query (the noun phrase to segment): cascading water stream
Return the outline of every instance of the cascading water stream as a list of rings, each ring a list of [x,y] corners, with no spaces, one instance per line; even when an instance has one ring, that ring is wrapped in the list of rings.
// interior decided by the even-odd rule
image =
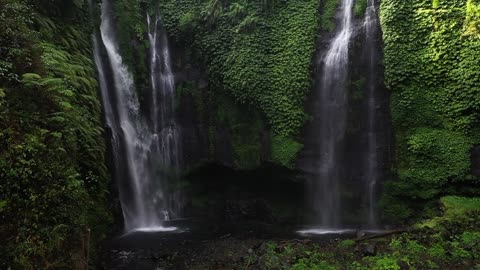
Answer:
[[[168,51],[166,47],[153,45],[152,62],[152,102],[150,110],[152,114],[152,128],[147,125],[146,119],[142,116],[138,99],[134,85],[133,79],[121,57],[115,35],[115,26],[112,16],[112,7],[109,0],[103,0],[101,10],[101,17],[100,36],[103,43],[108,61],[104,61],[100,53],[102,44],[94,37],[95,60],[98,70],[106,124],[111,131],[112,145],[115,167],[115,172],[119,189],[126,230],[172,230],[176,228],[162,228],[162,222],[169,217],[169,198],[165,193],[166,184],[164,171],[172,166],[176,172],[178,165],[178,133],[173,118],[173,102],[174,88],[173,77],[169,63],[165,56],[158,57],[157,51]],[[161,84],[166,80],[162,77],[168,77],[168,82]],[[157,165],[162,165],[158,173]],[[162,100],[160,104],[156,104],[158,100]],[[158,69],[156,63],[161,63]],[[157,33],[157,26],[153,31]]]
[[[314,228],[298,231],[302,234],[341,234],[355,231],[348,226],[355,226],[371,232],[379,230],[377,215],[377,195],[381,181],[387,173],[385,165],[390,161],[390,134],[388,106],[388,94],[382,83],[382,70],[379,61],[381,54],[381,32],[375,0],[368,0],[364,20],[360,22],[353,17],[354,0],[342,0],[336,16],[338,24],[334,37],[330,40],[327,49],[322,55],[318,54],[315,78],[315,90],[312,94],[314,102],[308,104],[311,108],[313,117],[306,127],[305,147],[299,160],[309,182],[310,201],[313,211],[311,218]],[[349,96],[349,91],[363,95]],[[325,44],[319,43],[321,47]]]
[[[376,67],[377,57],[376,36],[378,32],[379,24],[374,0],[368,0],[364,23],[365,39],[365,44],[367,57],[368,73],[367,103],[367,138],[368,146],[366,154],[366,177],[365,182],[367,197],[367,225],[370,229],[374,229],[377,226],[375,206],[376,202],[376,195],[375,197],[377,183],[379,176],[379,171],[378,164],[379,160],[378,156],[377,129],[377,122],[376,81],[377,81],[376,74],[377,72]]]
[[[100,34],[107,53],[112,72],[113,81],[116,100],[115,108],[118,116],[117,122],[118,128],[111,130],[118,133],[114,136],[121,136],[125,153],[126,161],[129,171],[129,176],[131,179],[133,196],[133,205],[122,205],[122,209],[125,217],[125,226],[128,231],[149,222],[145,220],[147,215],[147,210],[142,199],[142,181],[148,177],[148,173],[145,167],[146,152],[148,151],[142,132],[142,125],[140,117],[138,100],[134,89],[133,80],[126,67],[123,63],[117,47],[117,43],[114,36],[113,23],[111,19],[111,7],[109,1],[103,1],[102,8]],[[139,219],[132,217],[137,214]],[[107,123],[113,121],[107,119]],[[108,96],[107,92],[104,96]],[[113,154],[118,156],[118,153]]]
[[[147,13],[147,19],[148,33],[150,45],[150,64],[151,98],[152,102],[151,113],[151,126],[153,135],[154,155],[159,158],[154,165],[162,167],[163,179],[169,179],[177,177],[180,164],[180,134],[178,125],[175,118],[175,84],[174,77],[171,66],[170,52],[169,52],[167,36],[160,23],[160,17],[157,15],[153,24],[149,15]],[[177,216],[180,208],[178,203],[179,197],[172,196],[166,200],[165,208],[167,212]],[[167,218],[170,214],[165,215]]]
[[[317,185],[316,190],[316,197],[314,201],[315,206],[320,218],[320,225],[325,228],[339,228],[340,207],[339,182],[341,178],[341,174],[339,162],[342,149],[343,140],[346,130],[347,109],[348,101],[346,85],[346,81],[348,77],[349,45],[353,30],[352,19],[353,0],[342,0],[341,9],[341,21],[337,33],[331,42],[328,49],[323,58],[323,66],[322,70],[321,83],[318,84],[320,93],[319,98],[319,109],[318,114],[320,126],[318,136],[320,156],[316,176]]]

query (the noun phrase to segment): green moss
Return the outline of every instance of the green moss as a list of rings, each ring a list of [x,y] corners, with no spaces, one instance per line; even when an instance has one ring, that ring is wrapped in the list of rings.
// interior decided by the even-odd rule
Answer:
[[[437,243],[428,248],[427,253],[432,257],[436,259],[446,260],[446,252],[442,244],[438,243]]]
[[[61,4],[57,1],[31,2],[13,0],[0,2],[0,9],[8,11],[0,13],[0,23],[6,31],[0,30],[0,74],[0,164],[0,201],[2,205],[0,212],[2,234],[11,235],[0,246],[0,269],[40,269],[47,268],[66,269],[84,262],[82,246],[78,244],[90,229],[90,260],[94,261],[101,241],[110,228],[112,217],[107,206],[108,182],[109,178],[105,164],[105,142],[102,134],[101,111],[95,69],[92,59],[91,39],[93,28],[90,22],[89,7],[75,1]],[[10,37],[11,33],[15,33],[15,37]],[[14,21],[8,16],[15,16]]]
[[[245,165],[258,163],[261,159],[269,158],[262,154],[258,146],[262,143],[258,134],[258,129],[252,130],[250,123],[261,121],[264,129],[272,129],[274,136],[285,137],[295,137],[307,118],[304,108],[304,100],[311,87],[310,65],[313,56],[317,32],[319,26],[318,1],[283,1],[267,4],[251,1],[234,1],[230,2],[220,1],[215,5],[210,1],[183,0],[179,1],[168,0],[160,2],[164,24],[179,46],[188,47],[194,61],[204,64],[209,75],[209,99],[207,105],[210,111],[218,110],[216,119],[224,122],[208,124],[217,125],[225,125],[233,134],[233,147],[236,163]],[[251,117],[248,121],[222,121],[230,107],[223,105],[218,96],[226,96],[233,97],[235,107],[245,107],[241,114],[247,114]],[[291,165],[296,157],[290,155],[297,152],[297,144],[292,144],[288,153],[275,152],[274,160]],[[244,138],[236,134],[252,134]],[[246,159],[253,162],[239,162]]]
[[[470,167],[470,151],[471,143],[469,138],[460,133],[444,130],[419,128],[415,130],[413,134],[408,137],[407,146],[408,159],[403,167],[399,169],[399,175],[400,179],[409,185],[416,185],[423,188],[419,190],[404,190],[415,196],[427,199],[434,197],[449,180],[456,177],[461,181],[467,174]]]
[[[354,4],[354,12],[355,16],[359,17],[363,17],[363,16],[365,13],[367,6],[367,0],[356,0]]]
[[[333,270],[337,269],[336,267],[324,261],[313,261],[306,259],[302,259],[294,265],[291,269],[292,270]]]
[[[426,221],[418,225],[420,227],[425,227],[434,228],[441,225],[442,223],[464,217],[468,213],[474,211],[480,211],[480,198],[469,198],[454,196],[441,197],[440,201],[443,211],[443,215],[440,217],[436,217],[432,219]]]
[[[140,92],[148,86],[148,74],[147,55],[148,47],[146,17],[145,19],[146,7],[142,7],[142,2],[139,0],[121,0],[114,2],[114,7],[115,17],[119,30],[117,32],[119,47],[123,62],[129,69],[133,76],[137,90]]]
[[[265,128],[262,116],[253,109],[247,106],[241,106],[234,101],[230,96],[222,94],[214,97],[210,102],[214,101],[214,104],[210,103],[209,106],[214,105],[215,111],[214,125],[219,125],[230,134],[231,145],[233,152],[233,159],[236,167],[243,169],[250,169],[259,165],[264,158],[262,150],[262,135]]]
[[[462,243],[470,247],[477,245],[477,247],[480,243],[480,232],[476,232],[466,231],[460,236],[461,238]],[[480,209],[480,208],[476,208],[476,209]]]
[[[348,240],[344,240],[338,243],[337,248],[340,249],[347,249],[353,247],[355,245],[355,241],[350,239],[346,239]]]
[[[456,229],[437,230],[439,229],[419,230],[419,229],[369,240],[356,242],[352,239],[346,239],[338,243],[323,243],[319,245],[307,242],[290,241],[283,241],[278,243],[270,242],[266,244],[260,249],[263,254],[253,254],[250,262],[262,268],[269,269],[336,269],[359,270],[375,269],[377,270],[410,268],[411,269],[449,269],[462,265],[466,269],[477,263],[480,246],[477,223],[479,219],[479,215],[472,215],[472,220],[466,222],[457,220],[449,225]],[[359,256],[359,252],[367,246],[372,244],[378,247],[377,255],[372,256]]]
[[[397,184],[391,181],[386,183],[385,193],[382,196],[379,202],[379,206],[383,209],[383,219],[389,221],[398,223],[402,223],[406,222],[410,218],[411,218],[414,213],[410,205],[401,200],[400,194],[398,192]],[[392,196],[393,194],[398,196]]]
[[[445,197],[442,197],[440,200],[445,210],[445,215],[453,217],[455,216],[464,214],[470,211],[476,210],[480,210],[480,198],[469,198],[454,196],[449,196]]]
[[[371,267],[370,269],[375,270],[400,270],[400,266],[397,263],[397,259],[393,257],[387,256],[374,256],[376,257],[368,258],[367,261],[370,261]]]
[[[317,12],[319,1],[291,1],[270,5],[267,13],[262,5],[248,1],[237,1],[222,4],[217,13],[213,22],[207,23],[205,19],[198,15],[208,8],[208,1],[165,1],[161,3],[165,24],[180,44],[192,44],[194,55],[207,65],[212,87],[216,91],[231,94],[240,104],[249,104],[262,113],[276,134],[285,136],[298,133],[306,118],[303,106],[305,94],[310,90],[311,82],[309,69],[314,50],[318,19]]]
[[[296,159],[297,153],[302,149],[303,145],[288,137],[280,136],[277,135],[272,138],[272,160],[278,163],[290,168],[294,167],[294,163]]]
[[[323,5],[323,9],[322,13],[320,17],[320,24],[321,28],[323,31],[332,32],[335,30],[335,24],[334,19],[337,9],[340,3],[338,0],[325,0]]]
[[[381,1],[380,13],[384,43],[385,78],[388,88],[392,91],[391,102],[391,110],[396,139],[397,181],[387,188],[387,195],[392,196],[392,200],[409,207],[420,208],[429,200],[437,199],[440,194],[447,194],[451,192],[450,183],[454,182],[456,186],[471,185],[478,179],[469,175],[470,163],[470,149],[480,141],[476,127],[480,113],[480,67],[480,39],[476,28],[480,20],[475,11],[479,2],[460,1],[452,2],[415,0],[408,4],[398,0]]]

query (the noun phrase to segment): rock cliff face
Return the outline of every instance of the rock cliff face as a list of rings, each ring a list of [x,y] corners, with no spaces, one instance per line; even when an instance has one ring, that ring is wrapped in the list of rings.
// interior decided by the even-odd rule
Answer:
[[[261,169],[265,164],[273,163],[305,179],[305,163],[314,156],[318,138],[307,131],[316,113],[313,108],[317,95],[315,85],[322,68],[317,65],[327,49],[340,19],[336,14],[338,1],[290,1],[270,6],[251,1],[231,3],[183,0],[157,3],[138,2],[134,5],[117,4],[118,20],[122,26],[123,53],[137,78],[138,91],[142,92],[144,58],[141,51],[146,51],[143,13],[160,10],[163,24],[168,31],[177,90],[176,110],[182,133],[184,163],[186,175],[207,164],[221,165],[237,170]],[[475,106],[466,101],[477,99],[471,90],[461,94],[460,88],[476,89],[476,45],[478,41],[476,1],[457,2],[454,8],[419,0],[417,7],[390,0],[379,3],[372,1],[354,1],[353,35],[350,42],[347,86],[348,104],[345,136],[343,140],[341,166],[344,170],[341,192],[345,207],[354,208],[350,217],[344,216],[348,223],[356,216],[370,203],[360,198],[360,193],[371,191],[378,200],[383,181],[394,179],[387,186],[382,201],[383,206],[394,205],[396,216],[408,216],[421,205],[444,191],[449,180],[458,183],[458,193],[464,192],[462,185],[470,186],[469,156],[472,146],[478,144],[472,123],[478,118]],[[373,5],[380,18],[381,28],[370,39],[365,30],[368,8]],[[371,179],[364,164],[374,155],[377,187],[367,191],[364,184]],[[447,49],[436,45],[449,41],[452,46]],[[448,163],[446,149],[452,149],[452,160]],[[464,22],[446,29],[452,20]],[[373,148],[370,139],[373,132],[376,139]],[[447,71],[448,77],[442,77],[438,70]],[[400,35],[422,42],[409,42]],[[373,95],[369,92],[372,86],[376,89]],[[401,201],[401,207],[392,201]],[[461,50],[457,42],[465,45]],[[132,49],[124,44],[134,45]]]
[[[378,215],[396,222],[413,222],[419,218],[429,217],[438,210],[436,202],[442,195],[454,200],[453,207],[478,205],[477,199],[450,196],[479,197],[480,156],[480,0],[474,0],[341,0],[112,0],[108,16],[116,44],[107,51],[104,43],[94,55],[95,46],[101,39],[101,1],[27,0],[0,0],[0,235],[4,241],[0,247],[0,269],[24,269],[86,267],[88,254],[93,255],[103,239],[112,229],[113,219],[121,224],[120,192],[110,192],[122,185],[110,179],[129,178],[127,165],[115,170],[114,154],[118,145],[109,140],[117,134],[132,131],[108,125],[107,114],[112,113],[100,98],[102,84],[113,85],[123,64],[132,79],[126,92],[135,97],[131,115],[123,112],[122,118],[134,123],[137,115],[148,115],[142,126],[150,127],[153,118],[158,117],[151,93],[153,81],[175,78],[176,97],[169,104],[170,125],[163,125],[174,134],[179,128],[182,163],[174,169],[153,158],[146,137],[158,148],[159,129],[143,133],[133,130],[128,151],[135,152],[141,163],[149,166],[148,174],[173,174],[177,179],[168,188],[188,210],[186,214],[234,223],[240,220],[282,224],[300,221],[311,216],[304,204],[308,159],[321,157],[318,137],[308,131],[315,117],[329,118],[314,109],[320,77],[328,77],[318,60],[328,51],[345,15],[339,4],[353,5],[354,19],[349,15],[350,27],[348,48],[345,84],[345,123],[341,145],[342,157],[337,161],[343,175],[337,194],[346,209],[341,218],[345,224],[365,222],[366,211],[381,211]],[[168,34],[173,70],[167,70],[156,61],[152,66],[152,51],[162,51],[150,36],[160,29],[148,22],[148,17],[157,18]],[[365,29],[372,12],[379,14],[381,29],[372,34]],[[121,58],[123,63],[95,70],[95,61]],[[458,240],[465,237],[455,232],[445,250],[464,246]],[[364,198],[378,198],[381,189],[381,209],[370,209],[373,204]],[[157,216],[157,201],[143,204]],[[102,100],[119,98],[111,88]],[[446,228],[459,228],[456,216]],[[144,195],[157,191],[144,184]],[[128,106],[116,107],[115,118]],[[152,80],[152,72],[165,75]],[[145,175],[139,173],[136,180],[142,181]],[[88,239],[91,252],[85,252]],[[119,152],[124,163],[127,155]],[[112,218],[112,208],[118,210]]]
[[[335,25],[340,25],[341,19],[334,16],[337,10],[336,2],[328,1],[319,5],[313,1],[303,4],[295,1],[272,7],[222,3],[217,7],[211,7],[204,3],[167,1],[160,4],[161,22],[168,31],[170,48],[176,87],[176,113],[181,131],[183,175],[187,175],[209,164],[225,166],[235,170],[261,171],[265,168],[286,169],[292,177],[290,183],[308,178],[311,170],[307,165],[319,161],[318,145],[324,140],[307,130],[313,127],[318,130],[315,120],[321,116],[325,119],[336,117],[311,108],[313,104],[319,104],[318,85],[322,68],[319,64],[335,33]],[[350,48],[344,85],[347,98],[345,105],[345,130],[342,134],[343,140],[341,149],[337,149],[341,158],[336,166],[337,170],[345,172],[337,182],[341,186],[339,190],[322,189],[337,196],[351,217],[343,217],[349,223],[356,223],[370,200],[356,190],[364,189],[367,183],[366,154],[370,150],[375,156],[376,179],[383,178],[390,162],[388,150],[390,135],[388,107],[388,96],[383,85],[383,69],[380,62],[381,54],[371,55],[381,50],[381,34],[377,29],[367,43],[367,33],[363,26],[365,20],[364,11],[359,11],[352,20],[352,39],[347,40],[345,48]],[[123,54],[137,55],[141,54],[144,35],[120,34],[129,40],[134,39],[135,50],[124,49]],[[129,64],[137,78],[145,77],[139,60],[144,57],[124,57],[133,61]],[[205,17],[204,8],[212,8],[219,12],[216,18]],[[242,10],[237,17],[223,10],[235,6]],[[153,3],[139,4],[137,9],[152,12]],[[148,89],[138,78],[136,84],[141,94]],[[251,25],[239,28],[250,16],[256,20]],[[379,138],[371,148],[369,139],[372,133]],[[118,13],[126,13],[128,9],[117,4]],[[370,189],[372,194],[377,194],[380,189],[380,184]],[[119,25],[123,25],[124,17],[118,16]],[[369,117],[369,111],[375,114],[373,121]],[[374,88],[373,96],[369,96],[368,90]],[[374,129],[369,128],[369,123],[374,123]],[[371,2],[375,12],[377,6]],[[353,13],[353,3],[349,13]],[[213,173],[204,177],[214,177]],[[370,73],[375,73],[372,80]]]
[[[303,182],[299,180],[294,170],[275,163],[270,162],[270,131],[267,126],[257,127],[251,125],[262,120],[259,113],[255,113],[252,107],[239,105],[228,95],[216,95],[211,86],[208,75],[200,65],[188,57],[184,49],[174,46],[173,51],[176,82],[179,90],[178,105],[178,121],[182,128],[183,150],[188,187],[184,190],[189,198],[187,203],[185,215],[205,218],[222,223],[235,223],[256,222],[286,224],[303,221]]]
[[[201,166],[202,164],[213,163],[230,167],[236,169],[252,169],[259,166],[270,159],[269,138],[270,130],[262,124],[263,128],[256,127],[254,122],[263,122],[261,116],[254,108],[237,104],[232,97],[214,90],[206,69],[202,63],[193,59],[187,54],[186,50],[172,40],[173,47],[174,71],[178,92],[177,103],[178,120],[182,128],[183,152],[186,167],[189,168]]]

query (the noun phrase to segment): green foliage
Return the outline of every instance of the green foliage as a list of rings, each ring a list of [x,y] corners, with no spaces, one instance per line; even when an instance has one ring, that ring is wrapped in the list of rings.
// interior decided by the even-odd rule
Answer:
[[[255,114],[260,121],[265,121],[273,131],[272,138],[284,138],[275,140],[289,147],[285,150],[273,145],[272,160],[288,166],[292,165],[300,146],[296,138],[307,117],[304,111],[304,99],[311,87],[310,66],[314,51],[317,30],[319,25],[318,11],[319,1],[262,1],[244,0],[228,1],[204,0],[200,1],[186,0],[177,1],[167,0],[159,3],[163,21],[170,35],[175,39],[177,46],[187,47],[192,56],[192,60],[205,65],[209,78],[209,98],[207,106],[213,111],[217,109],[212,104],[217,96],[229,95],[233,97],[237,106],[245,108],[242,113]],[[252,148],[246,147],[244,142],[234,144],[236,158],[251,155],[249,164],[258,163],[258,151]],[[246,134],[252,130],[248,124],[228,127],[236,133]],[[252,147],[254,143],[246,143]],[[220,103],[217,108],[223,108]],[[209,122],[215,125],[222,124]]]
[[[315,38],[318,22],[317,9],[318,1],[293,1],[273,3],[259,3],[252,1],[237,1],[226,3],[219,1],[184,1],[164,1],[160,3],[164,21],[167,28],[174,36],[179,44],[193,44],[194,55],[207,65],[210,80],[215,91],[227,91],[241,104],[249,104],[263,113],[276,134],[286,136],[297,134],[306,117],[303,108],[304,96],[309,91],[311,84],[309,69],[314,50]],[[185,29],[187,25],[195,30]],[[264,5],[269,6],[267,13]]]
[[[204,89],[200,90],[194,83],[186,82],[177,86],[177,103],[182,104],[183,100],[192,100],[194,105],[196,121],[208,126],[209,148],[211,157],[215,157],[215,153],[219,151],[225,151],[225,147],[224,143],[226,139],[231,145],[231,154],[235,167],[243,169],[250,169],[260,165],[261,161],[266,159],[262,144],[266,136],[264,131],[266,129],[263,118],[260,114],[250,107],[236,103],[232,97],[223,93],[213,93]],[[216,147],[221,147],[221,149],[216,149]]]
[[[261,269],[280,269],[303,270],[332,270],[337,269],[336,264],[331,262],[334,257],[332,253],[324,253],[318,252],[318,246],[308,247],[296,244],[279,245],[274,242],[267,242],[264,247],[265,251],[263,255],[258,260],[261,266]]]
[[[148,85],[148,68],[147,59],[148,45],[146,16],[146,8],[142,7],[146,4],[139,0],[121,0],[117,1],[113,1],[116,22],[120,31],[117,32],[119,47],[123,62],[127,65],[133,76],[137,91],[142,92]],[[155,8],[153,14],[155,14],[156,10]]]
[[[467,1],[466,14],[466,18],[464,23],[463,34],[465,36],[473,36],[478,38],[480,35],[480,4],[478,0],[469,0]]]
[[[370,259],[369,259],[371,267],[370,269],[375,270],[400,270],[400,268],[395,258],[388,256],[377,256]]]
[[[465,265],[464,269],[471,269],[467,266],[475,263],[477,251],[480,246],[478,232],[471,232],[463,233],[462,231],[470,226],[466,223],[459,223],[455,225],[460,229],[457,231],[440,231],[433,229],[401,234],[393,237],[387,247],[383,247],[378,255],[371,257],[367,257],[362,259],[361,263],[369,269],[400,269],[400,263],[407,265],[412,269],[449,269],[461,262]],[[361,268],[352,267],[352,269],[363,269]],[[466,244],[468,241],[471,245]]]
[[[346,239],[337,244],[331,243],[314,244],[310,242],[303,242],[297,241],[268,242],[258,249],[264,255],[250,257],[247,265],[261,269],[293,269],[297,270],[310,269],[336,269],[359,270],[373,269],[377,270],[394,269],[398,270],[407,267],[411,269],[469,269],[478,263],[480,251],[480,237],[478,229],[479,215],[472,213],[471,219],[459,219],[452,221],[443,230],[439,228],[416,230],[373,239],[356,243],[353,239]],[[362,254],[362,249],[373,243],[379,252],[374,256],[366,256]]]
[[[337,269],[337,268],[324,261],[320,261],[308,259],[301,259],[290,269],[293,270],[333,270]]]
[[[26,1],[14,1],[0,0],[0,22],[2,22],[2,26],[0,29],[0,82],[4,83],[19,80],[18,74],[23,73],[27,69],[34,65],[34,58],[33,50],[29,45],[33,42],[35,42],[38,35],[31,28],[33,23],[32,19],[33,15],[33,11]]]
[[[359,17],[363,17],[363,16],[365,13],[367,6],[367,0],[356,0],[354,4],[354,12],[355,16]]]
[[[202,19],[206,21],[209,25],[213,25],[218,18],[222,15],[223,11],[223,4],[221,0],[209,0],[203,8],[200,13],[202,17]]]
[[[408,194],[414,198],[431,199],[441,191],[449,180],[453,180],[462,181],[468,173],[470,166],[470,151],[471,143],[470,138],[461,133],[452,131],[433,129],[420,128],[412,131],[412,135],[407,138],[407,146],[405,163],[398,171],[401,182],[394,183],[404,194]],[[416,189],[410,189],[410,185],[416,185]],[[407,184],[404,190],[402,186],[403,182]]]
[[[323,11],[320,17],[320,24],[321,28],[323,31],[332,32],[335,30],[335,26],[334,19],[336,12],[340,2],[337,0],[325,0],[323,3]]]
[[[0,234],[5,236],[0,251],[0,269],[64,269],[86,267],[80,243],[90,229],[92,238],[90,249],[93,259],[99,242],[103,238],[110,223],[110,216],[106,208],[107,184],[108,177],[104,157],[105,149],[100,120],[100,105],[97,95],[96,73],[91,58],[91,30],[89,12],[83,1],[64,3],[60,1],[37,1],[30,3],[20,0],[0,1],[1,46],[0,81],[0,179]]]
[[[480,232],[475,232],[465,231],[461,236],[461,241],[468,246],[472,246],[480,244]]]
[[[420,224],[420,227],[426,226],[424,227],[434,228],[438,226],[442,226],[445,222],[449,221],[456,220],[464,216],[473,211],[480,211],[480,198],[469,198],[454,196],[441,197],[440,201],[443,212],[443,216],[435,217]]]
[[[355,245],[355,241],[351,239],[346,239],[348,240],[344,240],[338,243],[337,248],[342,249],[347,249],[353,247]]]
[[[398,0],[381,1],[380,14],[385,47],[384,52],[385,77],[388,88],[392,91],[391,102],[391,111],[396,137],[397,172],[398,179],[387,186],[386,192],[390,202],[416,208],[452,190],[447,190],[452,182],[459,186],[473,184],[477,179],[469,175],[470,165],[470,151],[472,146],[480,142],[477,128],[480,112],[480,37],[477,30],[480,20],[478,14],[478,1],[465,0],[452,2],[416,0],[408,3]],[[409,212],[399,206],[395,206],[405,218]]]
[[[469,198],[454,196],[447,196],[441,198],[441,202],[444,208],[444,213],[448,216],[453,217],[466,214],[467,212],[476,210],[480,210],[480,198]]]
[[[296,159],[297,153],[302,149],[303,145],[288,137],[277,135],[272,138],[272,160],[287,167],[293,168],[295,165],[294,163]]]
[[[386,220],[405,223],[414,213],[411,207],[406,203],[407,199],[402,200],[398,186],[398,184],[393,182],[394,181],[390,181],[386,183],[385,190],[385,194],[380,198],[379,205],[382,209],[383,218]],[[397,196],[392,196],[393,193]]]
[[[233,156],[237,167],[247,169],[253,168],[259,165],[262,159],[261,146],[261,134],[263,127],[263,122],[261,121],[261,117],[252,113],[245,113],[245,111],[234,105],[228,107],[228,103],[224,103],[220,108],[225,113],[229,112],[226,126],[229,126],[232,136],[233,152]]]
[[[438,243],[434,244],[427,250],[427,251],[430,256],[437,259],[444,260],[446,259],[446,252],[442,244]]]

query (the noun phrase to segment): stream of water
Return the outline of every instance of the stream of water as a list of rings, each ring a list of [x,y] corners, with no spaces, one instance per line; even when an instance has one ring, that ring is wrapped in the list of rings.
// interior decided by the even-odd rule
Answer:
[[[318,169],[316,173],[317,180],[315,204],[316,210],[320,218],[319,225],[325,228],[337,228],[340,226],[339,221],[341,204],[340,206],[339,182],[341,177],[340,155],[342,151],[342,145],[346,130],[346,125],[348,101],[346,83],[348,76],[349,50],[349,43],[352,35],[353,27],[352,18],[353,0],[342,0],[341,7],[341,18],[336,35],[331,41],[328,49],[323,58],[322,65],[323,63],[321,82],[318,87],[317,91],[320,91],[320,95],[318,116],[320,125],[318,129],[319,152],[320,154]]]
[[[95,60],[98,70],[106,125],[111,132],[111,139],[115,170],[114,175],[117,181],[124,219],[126,231],[169,231],[175,229],[162,226],[163,222],[179,214],[179,207],[175,199],[175,195],[168,192],[169,181],[176,177],[180,163],[179,146],[179,130],[175,121],[174,104],[175,87],[166,37],[161,28],[158,15],[153,24],[147,16],[149,33],[151,64],[150,68],[151,86],[148,97],[149,101],[147,110],[141,110],[140,105],[133,78],[121,56],[116,35],[112,4],[109,0],[103,0],[101,8],[100,40],[94,37],[95,55]],[[142,114],[143,111],[150,111],[149,117]],[[101,55],[102,47],[105,52],[105,56]]]
[[[367,198],[367,226],[374,229],[377,225],[376,209],[376,192],[379,175],[379,166],[377,135],[377,97],[376,99],[377,83],[376,71],[377,63],[377,54],[376,37],[379,28],[379,24],[374,0],[368,0],[364,23],[365,35],[365,43],[368,66],[367,108],[367,138],[368,146],[366,154],[366,177],[365,182]]]

